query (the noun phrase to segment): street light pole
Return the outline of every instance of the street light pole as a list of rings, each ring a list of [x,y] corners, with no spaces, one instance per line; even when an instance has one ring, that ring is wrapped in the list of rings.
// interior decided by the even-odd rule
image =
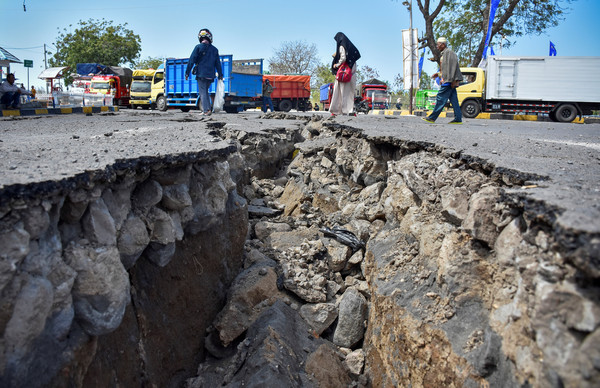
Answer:
[[[409,52],[410,58],[410,85],[409,94],[410,92],[409,101],[409,114],[412,115],[413,113],[413,102],[414,84],[413,86],[414,77],[413,70],[414,72],[413,63],[413,50],[414,46],[413,37],[412,12],[412,0],[410,0],[410,3],[406,0],[402,3],[408,8],[409,12],[410,24],[409,23],[410,48]]]

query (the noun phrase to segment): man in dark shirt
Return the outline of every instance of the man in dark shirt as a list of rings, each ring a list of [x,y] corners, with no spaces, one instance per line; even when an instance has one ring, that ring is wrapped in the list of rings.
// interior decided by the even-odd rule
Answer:
[[[200,44],[196,45],[190,57],[185,73],[186,81],[195,65],[195,73],[198,86],[198,90],[204,115],[211,115],[211,100],[207,92],[215,77],[215,71],[218,75],[218,79],[223,80],[222,69],[218,49],[212,45],[213,37],[211,32],[207,29],[201,29],[198,35]]]

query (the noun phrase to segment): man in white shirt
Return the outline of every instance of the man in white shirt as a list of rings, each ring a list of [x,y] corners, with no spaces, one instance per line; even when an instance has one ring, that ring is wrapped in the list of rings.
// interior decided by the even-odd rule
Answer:
[[[0,103],[6,105],[7,108],[11,108],[16,109],[20,108],[20,98],[21,94],[31,95],[31,93],[25,89],[21,88],[14,84],[15,80],[15,77],[13,73],[8,74],[6,79],[0,86]]]

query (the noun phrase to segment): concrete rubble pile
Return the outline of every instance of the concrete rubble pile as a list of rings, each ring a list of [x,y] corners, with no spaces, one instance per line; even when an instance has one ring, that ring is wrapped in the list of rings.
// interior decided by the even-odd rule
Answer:
[[[314,117],[301,134],[307,139],[279,178],[253,179],[243,192],[256,212],[250,214],[250,239],[246,242],[245,271],[238,276],[228,295],[227,303],[208,330],[207,345],[210,357],[198,367],[198,377],[187,380],[187,387],[268,385],[273,386],[406,386],[454,386],[554,387],[567,386],[593,387],[600,381],[598,360],[600,312],[594,288],[566,258],[574,253],[562,250],[550,225],[504,190],[527,179],[480,171],[443,152],[416,151],[405,145],[368,141],[350,129]],[[354,250],[319,231],[324,226],[342,226],[366,243],[366,249]],[[331,355],[320,366],[313,360],[324,351]]]

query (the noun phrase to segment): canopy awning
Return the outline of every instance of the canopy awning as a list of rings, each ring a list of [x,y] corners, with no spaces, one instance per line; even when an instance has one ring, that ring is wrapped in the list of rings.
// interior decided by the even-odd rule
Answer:
[[[4,62],[9,63],[23,63],[20,59],[16,57],[1,47],[0,48],[0,62],[3,62],[3,67],[8,65],[4,65]]]
[[[54,67],[48,68],[41,72],[38,77],[40,79],[49,79],[62,78],[63,76],[62,72],[69,67],[67,66],[63,67]]]
[[[0,66],[4,67],[8,67],[11,63],[21,63],[23,62],[2,47],[0,47]]]

